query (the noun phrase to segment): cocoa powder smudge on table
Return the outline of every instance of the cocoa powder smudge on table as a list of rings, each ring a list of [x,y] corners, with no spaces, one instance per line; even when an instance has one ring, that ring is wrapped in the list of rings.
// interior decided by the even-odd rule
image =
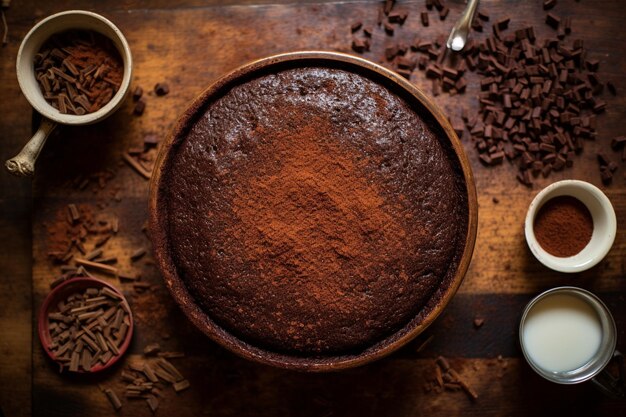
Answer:
[[[593,231],[593,219],[587,207],[579,200],[570,196],[559,196],[548,201],[539,211],[534,222],[534,231],[536,239],[544,250],[557,257],[568,257],[573,256],[582,251],[591,239]]]

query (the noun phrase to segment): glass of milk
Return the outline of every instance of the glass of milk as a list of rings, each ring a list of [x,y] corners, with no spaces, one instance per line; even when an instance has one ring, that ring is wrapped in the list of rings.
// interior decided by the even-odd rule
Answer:
[[[616,349],[617,332],[614,320],[606,305],[596,296],[588,291],[575,287],[557,287],[544,292],[533,299],[526,307],[521,319],[519,331],[520,343],[525,359],[538,374],[550,381],[562,384],[574,384],[591,380],[608,395],[615,397],[624,397],[623,377],[617,378],[604,369],[614,356],[622,362],[622,355]],[[620,363],[620,373],[624,364]]]

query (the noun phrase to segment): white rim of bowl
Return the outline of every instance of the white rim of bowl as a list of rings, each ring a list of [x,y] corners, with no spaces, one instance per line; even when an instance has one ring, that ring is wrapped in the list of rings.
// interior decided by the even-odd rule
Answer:
[[[597,187],[587,182],[578,180],[563,180],[552,184],[543,189],[535,196],[528,209],[525,221],[525,233],[526,241],[533,255],[545,266],[556,271],[568,273],[582,272],[598,264],[606,255],[612,247],[617,232],[617,222],[615,212],[612,204],[606,195]],[[607,233],[596,238],[597,249],[588,251],[588,246],[576,255],[569,257],[557,257],[544,250],[536,239],[534,232],[534,222],[537,211],[548,201],[552,198],[560,196],[571,196],[581,200],[570,192],[557,193],[562,188],[578,189],[583,193],[595,198],[601,207],[602,216],[606,219]],[[594,233],[589,243],[595,240],[596,218],[594,215]],[[591,213],[593,211],[588,207]]]
[[[68,125],[83,125],[95,123],[106,118],[116,111],[121,105],[129,90],[133,69],[132,55],[127,41],[120,29],[108,19],[103,16],[93,12],[82,10],[68,10],[48,16],[33,26],[24,38],[18,51],[16,63],[16,71],[19,85],[24,95],[33,108],[43,116],[55,122]],[[124,68],[124,75],[119,89],[107,104],[95,112],[78,115],[62,114],[46,102],[45,106],[41,105],[30,96],[29,90],[26,86],[32,82],[29,75],[20,70],[20,66],[25,49],[30,46],[31,37],[45,25],[51,21],[72,15],[84,16],[98,21],[109,27],[113,32],[121,45],[119,52],[123,60]],[[110,39],[116,44],[116,40],[105,34],[101,34]],[[57,33],[73,29],[69,27]],[[78,26],[74,29],[85,29]]]

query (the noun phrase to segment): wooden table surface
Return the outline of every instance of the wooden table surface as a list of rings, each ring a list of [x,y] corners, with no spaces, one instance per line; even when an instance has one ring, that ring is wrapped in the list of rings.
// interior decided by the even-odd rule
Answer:
[[[150,91],[157,82],[168,81],[172,92],[164,97],[148,96],[146,113],[141,117],[133,116],[131,99],[111,118],[95,126],[59,129],[50,139],[41,156],[34,182],[0,173],[0,268],[0,416],[104,416],[114,414],[98,383],[123,392],[120,376],[124,363],[105,374],[85,379],[60,374],[45,357],[36,336],[36,313],[59,269],[45,255],[56,244],[50,226],[65,214],[67,203],[74,203],[102,219],[119,218],[121,231],[105,245],[106,253],[118,256],[120,269],[141,275],[141,281],[153,284],[150,290],[139,294],[130,284],[107,278],[127,294],[136,318],[136,333],[125,363],[138,357],[147,344],[158,341],[165,350],[185,351],[186,358],[172,360],[191,383],[191,388],[178,394],[167,391],[156,414],[164,416],[322,416],[567,415],[626,415],[626,400],[608,400],[589,383],[562,387],[543,380],[523,361],[517,340],[517,325],[524,305],[536,294],[554,286],[575,285],[594,291],[607,303],[618,324],[618,349],[626,351],[626,281],[624,277],[626,240],[622,225],[626,223],[626,165],[621,165],[611,186],[601,185],[595,152],[607,149],[611,138],[626,132],[626,56],[622,51],[626,35],[625,14],[619,0],[589,1],[559,0],[554,14],[572,17],[574,36],[583,39],[591,57],[600,59],[600,76],[617,84],[619,95],[607,96],[608,110],[599,119],[599,138],[577,158],[574,167],[536,181],[532,190],[516,182],[514,167],[507,165],[491,169],[481,166],[470,141],[463,141],[475,173],[480,208],[478,238],[471,266],[458,293],[441,317],[414,342],[387,358],[367,366],[337,373],[306,374],[270,368],[243,360],[217,346],[192,327],[171,300],[149,255],[132,263],[129,254],[150,244],[142,228],[147,218],[148,182],[121,162],[121,153],[142,143],[147,133],[164,137],[188,102],[220,75],[255,58],[293,50],[318,49],[350,52],[350,25],[356,20],[375,23],[378,3],[374,1],[323,2],[247,1],[154,0],[147,6],[139,0],[72,0],[55,2],[28,0],[14,3],[6,13],[10,29],[9,44],[0,50],[0,154],[2,162],[20,149],[31,131],[31,110],[17,86],[14,64],[20,41],[36,21],[54,12],[75,8],[94,10],[111,19],[126,34],[136,63],[133,84]],[[523,223],[527,206],[540,188],[565,177],[585,180],[603,188],[615,206],[618,223],[617,239],[605,260],[585,273],[569,275],[549,271],[534,259],[524,240]],[[392,39],[376,28],[371,51],[363,56],[379,62],[386,45],[399,39],[428,38],[447,33],[464,6],[462,0],[446,1],[452,11],[445,23],[431,17],[432,26],[423,29],[418,18],[425,1],[401,2],[411,15]],[[540,38],[550,33],[540,1],[484,0],[480,3],[493,20],[510,15],[512,29],[534,23]],[[434,378],[434,357],[445,356],[480,396],[472,403],[463,392],[425,392],[423,383]],[[436,97],[438,104],[453,117],[458,117],[462,106],[476,109],[477,79],[472,77],[466,95]],[[97,175],[107,169],[116,174],[102,190],[93,182],[83,191],[70,186],[75,177]],[[125,401],[121,415],[152,415],[144,401]],[[423,74],[416,74],[412,81],[430,91]],[[419,353],[416,348],[432,335],[432,342]],[[486,320],[478,330],[472,323],[477,316]]]

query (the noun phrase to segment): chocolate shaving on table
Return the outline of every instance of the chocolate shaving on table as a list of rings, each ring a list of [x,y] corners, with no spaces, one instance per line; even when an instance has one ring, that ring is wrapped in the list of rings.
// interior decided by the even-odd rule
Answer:
[[[124,395],[128,400],[145,399],[151,411],[155,412],[159,405],[159,401],[163,401],[168,398],[163,392],[169,384],[173,391],[178,394],[185,390],[189,389],[191,385],[189,381],[182,376],[179,371],[172,363],[161,357],[156,357],[152,356],[160,347],[158,343],[153,343],[146,346],[142,359],[131,362],[121,373],[121,380],[126,383]],[[177,352],[177,357],[184,357],[184,354]]]
[[[177,381],[177,382],[173,384],[173,387],[176,392],[179,392],[187,389],[191,386],[190,385],[189,381],[182,379],[184,380]]]
[[[144,147],[148,148],[151,147],[158,145],[159,141],[159,136],[155,134],[148,134],[143,137]]]
[[[432,381],[433,386],[438,387],[439,391],[442,389],[450,391],[456,391],[463,390],[472,401],[476,401],[478,399],[478,395],[476,392],[458,372],[450,366],[449,362],[444,357],[440,356],[436,359],[435,372],[433,383]],[[432,386],[426,390],[428,391],[432,390]]]
[[[160,352],[160,345],[157,343],[151,343],[153,344],[149,344],[144,348],[143,352],[145,356],[153,356]]]
[[[135,250],[130,256],[131,261],[134,262],[142,258],[147,252],[148,251],[144,248],[139,248]]]
[[[139,174],[147,180],[151,178],[151,172],[149,171],[144,167],[134,158],[129,154],[126,152],[122,154],[122,156],[124,161]]]
[[[426,12],[422,12],[420,15],[421,20],[422,24],[424,27],[428,27],[429,25],[429,20],[428,13]]]
[[[104,392],[109,400],[115,411],[117,411],[121,409],[122,408],[122,404],[119,398],[115,392],[111,389],[105,389]]]
[[[86,259],[78,258],[73,261],[77,264],[81,265],[87,268],[91,268],[107,274],[114,275],[118,275],[118,269],[110,265],[91,261]]]

